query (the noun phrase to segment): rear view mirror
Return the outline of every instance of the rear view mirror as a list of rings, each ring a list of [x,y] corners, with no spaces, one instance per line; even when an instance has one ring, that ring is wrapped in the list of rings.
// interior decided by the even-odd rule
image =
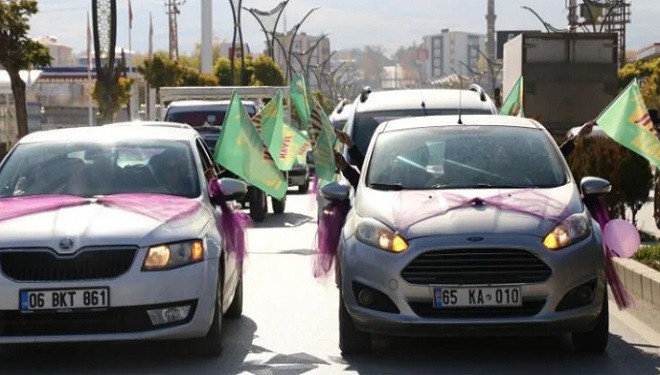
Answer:
[[[580,185],[583,196],[594,196],[607,194],[611,191],[612,187],[609,181],[601,178],[595,177],[584,177],[581,181]]]
[[[333,182],[328,184],[321,188],[321,193],[322,197],[330,201],[344,201],[349,199],[350,187],[345,185],[340,184],[336,182]]]
[[[239,200],[245,197],[247,193],[247,184],[239,180],[231,178],[223,178],[219,180],[212,180],[209,184],[209,195],[212,203],[216,204],[215,203],[218,198],[218,191],[212,187],[219,181],[222,191],[222,192],[226,201]]]

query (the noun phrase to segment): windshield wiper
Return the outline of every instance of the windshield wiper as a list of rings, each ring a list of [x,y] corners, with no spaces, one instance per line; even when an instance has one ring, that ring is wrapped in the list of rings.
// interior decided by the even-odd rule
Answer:
[[[376,183],[372,183],[368,185],[369,187],[378,190],[387,190],[398,191],[403,190],[403,186],[399,183],[392,184]]]

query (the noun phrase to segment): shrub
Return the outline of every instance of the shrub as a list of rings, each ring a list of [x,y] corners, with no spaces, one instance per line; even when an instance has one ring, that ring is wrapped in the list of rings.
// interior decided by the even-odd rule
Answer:
[[[654,245],[650,246],[641,246],[637,253],[635,254],[634,259],[648,266],[660,271],[660,245]]]
[[[606,179],[612,184],[612,192],[605,197],[611,217],[625,218],[625,207],[628,206],[632,212],[632,222],[636,225],[636,214],[648,198],[649,191],[653,185],[653,179],[648,161],[610,139],[603,137],[587,137],[577,141],[575,149],[569,159],[572,172],[578,183],[584,176],[594,176]]]

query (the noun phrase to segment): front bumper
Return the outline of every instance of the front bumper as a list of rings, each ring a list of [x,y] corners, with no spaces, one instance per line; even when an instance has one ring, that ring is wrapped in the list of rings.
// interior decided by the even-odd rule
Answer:
[[[465,236],[455,235],[414,239],[405,253],[395,254],[376,249],[359,242],[353,237],[342,240],[339,252],[340,287],[344,302],[357,328],[362,331],[375,334],[409,336],[484,335],[544,335],[591,330],[596,323],[602,307],[606,288],[603,266],[603,255],[599,237],[593,234],[589,238],[577,244],[559,251],[551,252],[542,247],[539,238],[531,236],[513,235],[487,235],[485,241],[478,246],[468,241]],[[528,251],[540,258],[553,272],[543,282],[508,284],[521,286],[523,307],[505,312],[496,308],[468,308],[463,311],[446,309],[440,310],[433,308],[433,287],[460,287],[467,284],[424,285],[408,283],[401,274],[405,267],[421,254],[431,250],[462,249],[477,249],[514,248]],[[590,303],[563,311],[557,311],[557,307],[567,293],[575,287],[595,279],[594,298]],[[372,306],[366,307],[358,303],[354,286],[358,283],[382,293],[393,303],[395,312]],[[504,286],[496,283],[484,283],[479,286]]]
[[[207,333],[213,319],[217,278],[217,259],[208,259],[203,262],[167,271],[151,272],[141,272],[141,261],[135,261],[128,272],[114,279],[64,282],[15,282],[0,274],[0,343],[34,343],[90,341],[114,341],[156,339],[180,339],[202,337]],[[110,290],[110,305],[107,309],[95,312],[79,312],[75,311],[22,313],[19,309],[19,291],[23,289],[51,289],[90,288],[107,286]],[[177,322],[160,325],[153,325],[146,311],[151,309],[186,305],[192,306],[186,318]],[[145,254],[139,254],[135,259],[143,259]]]

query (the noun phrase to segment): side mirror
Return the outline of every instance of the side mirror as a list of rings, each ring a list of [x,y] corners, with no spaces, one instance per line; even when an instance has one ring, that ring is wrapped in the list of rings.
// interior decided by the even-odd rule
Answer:
[[[247,195],[247,184],[239,180],[231,178],[223,178],[219,180],[211,180],[209,187],[209,197],[214,204],[217,197],[217,191],[212,187],[215,185],[214,181],[220,183],[226,201],[239,200],[243,198]]]
[[[609,181],[601,178],[595,177],[584,177],[581,181],[580,185],[583,196],[594,196],[607,194],[611,191],[612,187]]]
[[[349,199],[350,191],[350,187],[345,185],[340,184],[337,182],[333,182],[328,184],[321,188],[321,194],[324,199],[331,201],[344,201]]]

